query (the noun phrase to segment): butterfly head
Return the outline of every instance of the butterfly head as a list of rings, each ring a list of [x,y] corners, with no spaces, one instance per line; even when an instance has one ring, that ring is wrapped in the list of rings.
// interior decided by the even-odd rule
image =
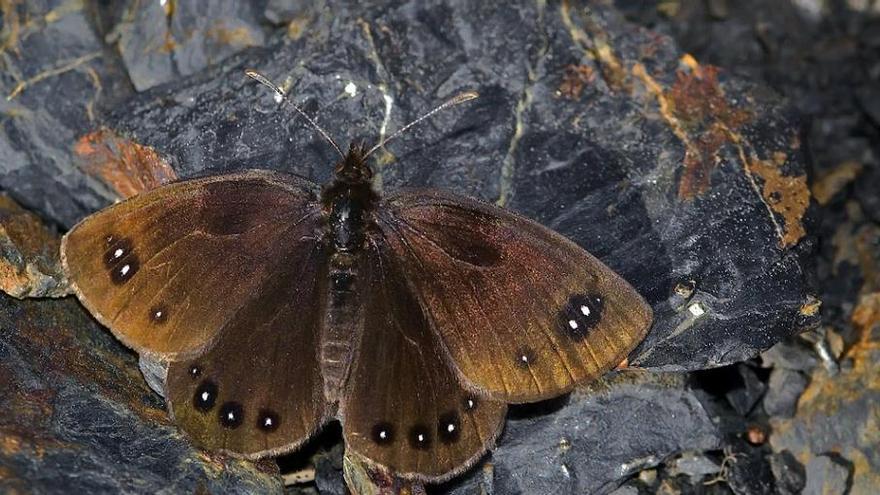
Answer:
[[[367,150],[363,144],[356,144],[352,143],[347,154],[336,164],[334,172],[338,181],[347,184],[359,184],[368,183],[371,179],[373,173],[366,161]]]

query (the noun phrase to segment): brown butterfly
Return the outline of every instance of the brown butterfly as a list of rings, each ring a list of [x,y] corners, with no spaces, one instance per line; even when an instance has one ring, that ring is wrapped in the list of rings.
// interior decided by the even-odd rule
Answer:
[[[170,361],[165,390],[170,411],[178,425],[201,446],[253,459],[294,450],[333,417],[341,422],[347,448],[403,477],[423,481],[443,481],[471,465],[492,446],[502,428],[507,404],[537,401],[563,394],[615,367],[642,339],[652,323],[652,309],[628,283],[576,244],[537,223],[496,206],[440,190],[405,190],[381,198],[371,186],[370,154],[396,136],[436,112],[477,96],[463,92],[368,150],[354,144],[345,154],[321,128],[262,75],[248,70],[248,75],[269,87],[309,121],[340,154],[333,182],[323,188],[303,178],[265,171],[251,171],[177,182],[133,197],[84,219],[62,239],[62,260],[80,301],[122,341],[137,352]]]

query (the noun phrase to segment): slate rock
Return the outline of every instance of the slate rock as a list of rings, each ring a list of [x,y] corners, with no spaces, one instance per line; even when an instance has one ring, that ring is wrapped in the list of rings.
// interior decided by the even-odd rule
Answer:
[[[772,469],[765,455],[765,449],[753,447],[738,441],[732,451],[733,458],[729,465],[729,469],[726,478],[727,484],[733,493],[737,495],[773,495],[777,493]]]
[[[852,493],[875,493],[877,486],[877,474],[880,470],[880,435],[877,406],[880,401],[880,387],[876,365],[880,360],[880,293],[873,293],[862,297],[853,311],[852,321],[855,331],[863,336],[861,340],[848,349],[844,357],[851,364],[832,377],[822,366],[815,369],[810,377],[810,382],[799,401],[794,418],[771,418],[772,433],[769,438],[769,444],[775,452],[788,451],[798,459],[807,460],[834,451],[837,464],[857,466],[852,472],[847,485]],[[826,482],[824,478],[814,481],[812,486],[819,488]],[[836,476],[829,473],[828,483]],[[808,462],[807,470],[808,480],[811,472]]]
[[[0,493],[149,493],[153,492],[262,493],[281,493],[281,487],[274,463],[255,464],[221,457],[210,458],[191,446],[170,422],[161,400],[148,389],[137,369],[134,357],[93,321],[74,299],[19,301],[0,294],[0,481]]]
[[[725,394],[728,400],[738,414],[742,416],[747,416],[762,397],[767,389],[767,385],[759,378],[754,370],[747,364],[741,363],[733,366],[736,371],[737,385]]]
[[[775,487],[780,495],[797,495],[802,493],[806,483],[806,471],[804,466],[788,451],[783,451],[779,453],[774,453],[767,457],[775,480]]]
[[[0,131],[0,187],[18,202],[52,222],[68,226],[87,214],[107,204],[111,197],[102,185],[73,169],[72,148],[77,136],[99,126],[98,117],[110,103],[130,93],[130,88],[112,53],[95,30],[84,3],[68,4],[60,0],[49,0],[45,2],[18,2],[3,14],[4,29],[13,34],[5,43],[23,56],[6,58],[4,70],[0,74],[0,109],[7,116]],[[49,19],[53,22],[27,22],[27,19]]]
[[[698,479],[707,475],[719,473],[722,470],[720,464],[707,456],[699,453],[692,452],[688,452],[673,460],[668,466],[671,476],[683,475]]]
[[[717,449],[721,444],[721,435],[712,420],[681,375],[665,374],[619,373],[598,382],[585,391],[577,391],[565,400],[541,406],[555,410],[522,408],[509,415],[507,426],[490,460],[494,475],[491,493],[551,493],[566,494],[607,493],[641,470],[659,465],[667,457],[678,452],[693,450],[699,451]],[[467,477],[452,482],[447,493],[466,494],[487,488],[480,470],[473,470]]]
[[[57,297],[68,295],[67,285],[57,254],[60,246],[58,236],[35,215],[25,210],[5,194],[0,193],[0,291],[17,298],[32,297]]]
[[[259,6],[261,2],[240,2],[233,0],[177,0],[173,2],[141,2],[132,0],[125,3],[122,21],[113,28],[112,39],[117,40],[117,47],[133,86],[140,91],[193,74],[247,47],[263,45],[265,37],[264,29],[260,24],[262,13]]]
[[[801,495],[813,495],[842,494],[847,492],[850,471],[847,467],[836,462],[830,456],[816,456],[807,463],[806,468],[806,484]]]
[[[763,399],[763,406],[766,413],[771,416],[788,417],[794,416],[796,409],[798,400],[808,383],[808,379],[804,375],[799,372],[782,368],[775,368],[771,371],[766,394]]]

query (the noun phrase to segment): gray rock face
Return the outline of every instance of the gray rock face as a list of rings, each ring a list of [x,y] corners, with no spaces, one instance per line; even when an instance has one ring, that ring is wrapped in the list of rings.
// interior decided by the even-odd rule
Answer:
[[[562,493],[566,494],[609,493],[628,477],[641,470],[657,466],[671,454],[688,450],[712,450],[720,448],[722,439],[718,429],[700,402],[679,375],[663,374],[654,375],[622,373],[599,382],[582,392],[576,392],[566,399],[539,407],[515,409],[508,421],[507,428],[491,458],[494,493]],[[451,486],[451,493],[462,494],[474,493],[488,487],[481,469]]]

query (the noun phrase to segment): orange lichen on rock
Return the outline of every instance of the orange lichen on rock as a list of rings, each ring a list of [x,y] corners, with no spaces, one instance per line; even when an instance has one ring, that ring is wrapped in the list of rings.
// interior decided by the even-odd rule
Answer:
[[[782,228],[780,243],[782,248],[791,247],[807,234],[802,221],[808,207],[811,195],[805,175],[789,176],[783,173],[781,167],[785,160],[784,154],[775,156],[774,160],[761,160],[753,159],[748,162],[748,168],[752,175],[759,177],[763,183],[761,190],[762,197],[771,210],[782,217],[784,224]]]
[[[159,155],[153,148],[139,144],[119,136],[110,129],[102,129],[86,135],[79,139],[75,145],[74,152],[79,161],[79,167],[89,174],[99,178],[110,187],[122,198],[127,198],[175,180],[177,176],[170,164]]]
[[[850,160],[842,163],[833,169],[822,174],[815,180],[812,186],[812,192],[817,201],[821,205],[825,205],[832,199],[834,195],[856,179],[863,169],[863,165],[859,162]]]

